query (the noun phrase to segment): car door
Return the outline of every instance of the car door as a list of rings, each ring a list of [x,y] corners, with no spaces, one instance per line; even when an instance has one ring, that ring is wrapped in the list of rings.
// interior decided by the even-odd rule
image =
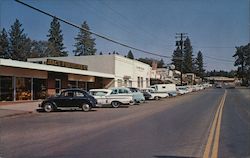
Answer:
[[[72,103],[73,96],[73,92],[71,91],[64,91],[59,95],[61,96],[58,96],[55,100],[56,105],[59,107],[70,107],[72,105],[71,101]]]
[[[85,93],[82,91],[75,91],[73,100],[74,104],[74,106],[80,107],[82,104],[88,102],[85,100],[87,100],[86,96],[87,97]]]

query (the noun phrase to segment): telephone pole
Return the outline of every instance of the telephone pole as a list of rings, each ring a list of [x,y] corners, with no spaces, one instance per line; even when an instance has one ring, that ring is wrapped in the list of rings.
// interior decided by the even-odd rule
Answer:
[[[181,71],[180,69],[181,73],[181,78],[180,76],[181,82],[181,87],[183,83],[182,73],[183,75],[182,71],[183,63],[183,44],[184,46],[183,38],[186,38],[187,36],[186,37],[187,33],[176,33],[176,36],[175,37],[179,39],[181,39],[176,41],[176,46],[178,47],[179,46],[181,50],[182,57],[180,58],[182,58],[181,63],[181,69],[180,67]]]

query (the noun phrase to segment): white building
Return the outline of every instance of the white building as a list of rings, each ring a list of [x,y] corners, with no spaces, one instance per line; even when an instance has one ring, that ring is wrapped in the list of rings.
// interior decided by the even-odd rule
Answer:
[[[103,73],[112,74],[114,75],[114,79],[108,84],[104,87],[103,88],[115,87],[124,86],[132,87],[145,88],[149,86],[150,84],[150,78],[151,66],[147,64],[140,62],[136,60],[131,60],[131,59],[118,55],[114,54],[112,55],[103,55],[81,56],[59,57],[34,58],[28,59],[29,62],[34,62],[38,63],[47,64],[47,59],[51,59],[59,61],[63,61],[78,64],[87,65],[87,70],[90,71]]]
[[[172,70],[168,68],[157,68],[156,70],[152,70],[151,73],[151,79],[156,79],[160,80],[164,83],[177,83],[178,81],[174,76],[174,70]]]

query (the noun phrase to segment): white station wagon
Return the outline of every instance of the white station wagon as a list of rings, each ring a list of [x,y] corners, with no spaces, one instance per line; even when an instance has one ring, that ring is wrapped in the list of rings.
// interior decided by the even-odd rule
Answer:
[[[117,91],[110,89],[92,89],[88,92],[93,96],[94,96],[97,101],[97,106],[110,105],[115,108],[117,108],[121,105],[124,104],[128,104],[133,105],[134,103],[132,94],[128,92],[128,93],[123,92],[117,93]]]

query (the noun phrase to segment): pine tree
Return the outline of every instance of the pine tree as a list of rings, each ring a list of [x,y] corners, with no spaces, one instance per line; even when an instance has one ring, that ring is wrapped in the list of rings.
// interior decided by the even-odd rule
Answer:
[[[178,46],[175,51],[174,49],[174,51],[172,57],[172,64],[175,65],[175,69],[179,71],[181,71],[182,61],[181,59],[183,58],[183,54],[180,48]]]
[[[0,33],[0,58],[10,58],[9,52],[9,48],[8,35],[5,29],[4,30],[4,27]]]
[[[249,80],[250,80],[250,43],[244,46],[236,47],[236,51],[234,55],[232,56],[235,57],[235,61],[234,66],[238,66],[238,70],[237,73],[238,77],[242,79],[242,81],[243,85],[247,85]]]
[[[204,68],[203,59],[203,55],[201,51],[199,51],[197,55],[196,62],[195,61],[196,73],[197,75],[202,78],[204,77],[204,72],[205,72]]]
[[[159,68],[163,68],[165,64],[162,58],[160,61],[157,61],[158,65],[157,63],[158,67]]]
[[[130,49],[127,55],[127,58],[132,59],[134,59],[134,56],[131,50]]]
[[[85,30],[90,30],[90,29],[86,21],[85,20],[81,26],[84,29],[80,29],[80,31],[78,33],[76,38],[75,39],[76,42],[74,46],[75,46],[75,50],[72,51],[75,53],[75,56],[90,55],[95,55],[96,51],[95,46],[95,39],[91,37],[91,33]]]
[[[63,36],[62,32],[60,28],[60,24],[58,20],[54,17],[50,25],[49,34],[46,36],[49,38],[48,41],[48,47],[47,52],[48,56],[55,57],[63,56],[67,56],[68,55],[66,51],[64,51],[65,48],[63,42]]]
[[[21,60],[24,61],[28,58],[30,54],[31,45],[31,41],[28,37],[27,39],[27,35],[23,33],[24,31],[25,30],[21,28],[22,24],[20,23],[18,19],[16,19],[16,20],[12,26],[9,32],[10,39],[9,37],[10,45],[9,47],[10,51],[10,55],[11,59],[17,60]]]
[[[194,64],[192,59],[193,57],[193,50],[191,44],[191,42],[189,38],[186,38],[185,42],[184,40],[184,46],[183,61],[183,72],[186,73],[191,73],[193,72],[193,68]]]

